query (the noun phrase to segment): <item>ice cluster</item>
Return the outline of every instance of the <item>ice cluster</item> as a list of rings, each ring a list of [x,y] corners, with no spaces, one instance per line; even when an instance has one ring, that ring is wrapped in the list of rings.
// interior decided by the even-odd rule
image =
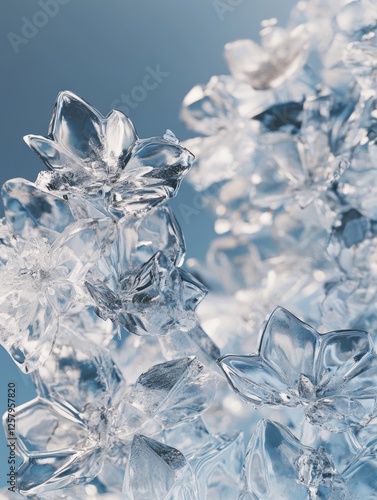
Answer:
[[[377,196],[377,8],[374,0],[301,0],[293,10],[286,28],[281,28],[275,19],[263,22],[260,45],[248,39],[230,43],[224,48],[231,75],[213,77],[207,85],[195,87],[184,100],[182,118],[199,136],[181,144],[170,130],[161,138],[139,139],[130,119],[115,109],[106,118],[70,91],[59,94],[47,137],[30,135],[24,139],[47,166],[34,183],[20,178],[7,181],[1,191],[6,214],[0,225],[0,341],[23,372],[31,375],[38,397],[15,409],[18,456],[17,494],[2,489],[0,498],[170,500],[321,500],[365,500],[377,498],[377,308]],[[166,201],[175,196],[182,180],[189,171],[188,178],[215,213],[217,237],[211,242],[205,263],[189,259],[184,270],[185,245],[181,229]]]

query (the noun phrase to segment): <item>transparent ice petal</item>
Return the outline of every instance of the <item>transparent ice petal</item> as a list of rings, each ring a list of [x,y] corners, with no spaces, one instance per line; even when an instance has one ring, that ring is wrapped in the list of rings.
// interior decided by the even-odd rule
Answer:
[[[296,406],[299,401],[287,388],[287,381],[283,378],[262,359],[258,356],[243,356],[229,355],[219,359],[220,366],[224,371],[233,389],[239,394],[242,399],[255,405],[267,404],[292,406]]]
[[[101,123],[101,116],[83,100],[74,94],[68,91],[59,93],[49,128],[49,137],[61,144],[65,149],[86,162],[88,158],[95,160],[96,158],[95,152],[102,150],[103,136],[103,129]]]
[[[111,407],[118,391],[125,390],[123,378],[107,351],[84,338],[79,337],[66,327],[60,327],[58,338],[48,359],[38,371],[33,374],[33,378],[38,394],[43,397],[66,406],[79,415],[82,420],[87,421],[91,419],[91,413],[98,409]]]
[[[41,237],[48,238],[50,244],[69,225],[74,222],[73,218],[68,205],[66,201],[51,193],[44,192],[37,188],[35,184],[23,179],[14,179],[6,182],[2,189],[2,196],[7,220],[15,234],[26,239],[31,236],[37,234]]]
[[[153,498],[177,500],[194,500],[196,497],[195,486],[193,482],[192,473],[191,469],[183,455],[177,450],[147,437],[142,435],[135,435],[131,448],[131,453],[125,478],[123,491],[130,500],[149,500]]]
[[[184,176],[188,171],[193,161],[193,155],[188,151],[175,142],[166,139],[152,138],[137,141],[132,147],[126,159],[126,163],[118,181],[114,188],[115,192],[111,206],[111,210],[115,213],[119,211],[134,213],[145,212],[175,195]]]
[[[88,436],[85,428],[82,422],[60,405],[51,402],[47,399],[37,397],[36,399],[17,407],[16,426],[16,430],[18,451],[24,459],[33,454],[45,452],[55,452],[75,448],[79,443],[83,444]],[[5,414],[2,421],[5,429],[7,425],[6,418],[7,414]]]
[[[300,374],[304,374],[309,378],[314,379],[314,360],[316,347],[319,337],[316,331],[308,325],[300,321],[293,315],[279,306],[271,315],[264,328],[260,345],[260,355],[284,379],[288,381],[289,386],[296,386],[298,382],[298,378]]]

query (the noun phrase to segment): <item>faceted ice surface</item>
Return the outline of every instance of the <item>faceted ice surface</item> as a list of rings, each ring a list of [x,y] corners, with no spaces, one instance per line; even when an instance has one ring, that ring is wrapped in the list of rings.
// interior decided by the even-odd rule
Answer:
[[[135,435],[131,447],[131,452],[125,477],[124,490],[123,490],[127,497],[133,500],[149,500],[153,498],[177,500],[194,500],[196,497],[195,487],[191,469],[184,456],[177,450],[147,437],[142,435]]]
[[[216,389],[216,380],[195,357],[172,360],[155,366],[140,376],[130,394],[130,400],[132,404],[149,415],[161,420],[166,427],[172,427],[186,420],[191,419],[202,413],[212,403]]]

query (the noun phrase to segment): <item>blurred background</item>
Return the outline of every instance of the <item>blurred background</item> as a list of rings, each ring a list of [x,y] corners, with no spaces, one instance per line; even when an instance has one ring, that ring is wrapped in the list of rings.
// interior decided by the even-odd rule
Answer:
[[[1,149],[0,184],[10,178],[21,177],[34,181],[43,164],[23,141],[22,137],[29,133],[46,135],[55,99],[60,90],[70,90],[78,94],[105,115],[114,107],[130,115],[140,137],[161,136],[169,127],[181,141],[191,136],[179,119],[179,111],[183,98],[194,85],[207,82],[213,74],[228,74],[223,55],[224,43],[242,38],[258,39],[261,20],[275,16],[284,26],[295,0],[24,0],[2,0],[0,10],[0,54],[2,67],[0,85],[0,105],[2,120],[0,140]],[[195,193],[185,181],[177,198],[171,204],[182,227],[187,242],[187,257],[203,258],[213,233],[213,219],[207,210],[195,210],[190,213]],[[5,351],[0,347],[0,414],[7,408],[7,384],[14,381],[17,385],[17,405],[27,401],[36,395],[28,376],[21,375]],[[7,450],[5,440],[0,430],[0,470],[5,471]],[[156,83],[150,91],[142,83],[146,74],[151,74]],[[6,486],[5,472],[0,478],[0,487]]]

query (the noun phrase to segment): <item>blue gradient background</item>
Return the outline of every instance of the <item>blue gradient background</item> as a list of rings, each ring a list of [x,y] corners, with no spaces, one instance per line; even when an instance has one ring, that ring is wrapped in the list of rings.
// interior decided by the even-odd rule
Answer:
[[[161,71],[170,73],[155,90],[151,90],[130,114],[140,137],[162,135],[168,127],[182,140],[191,136],[178,117],[182,100],[189,90],[198,83],[206,83],[212,75],[228,73],[223,57],[223,47],[226,42],[242,38],[257,38],[261,20],[276,16],[284,26],[294,0],[243,0],[220,18],[212,0],[72,0],[65,5],[61,5],[58,13],[48,21],[28,43],[20,45],[17,55],[8,38],[10,31],[20,36],[24,17],[31,21],[35,13],[42,10],[37,0],[2,0],[0,9],[1,105],[1,155],[0,184],[10,178],[21,177],[34,181],[43,164],[22,140],[23,135],[30,133],[46,135],[56,95],[61,90],[72,90],[106,115],[115,101],[132,91],[133,87],[141,84],[148,65],[153,68],[160,64]],[[177,199],[172,202],[186,238],[188,257],[204,257],[213,231],[213,220],[208,212],[202,211],[185,221],[180,212],[180,204],[192,205],[194,193],[187,183],[183,184]],[[21,374],[4,350],[0,347],[0,414],[6,410],[6,394],[8,381],[17,382],[17,403],[21,404],[36,395],[28,376]],[[0,430],[0,487],[5,486],[7,449],[5,440]]]

